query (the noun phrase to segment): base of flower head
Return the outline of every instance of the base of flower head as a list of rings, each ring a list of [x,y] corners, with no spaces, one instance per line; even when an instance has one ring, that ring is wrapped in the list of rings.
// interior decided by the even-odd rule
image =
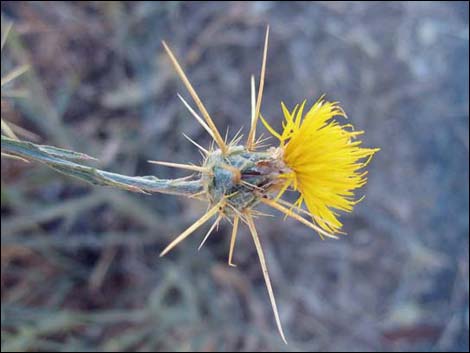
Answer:
[[[260,199],[277,191],[281,187],[283,183],[279,177],[289,171],[280,157],[280,150],[276,148],[271,148],[264,152],[256,152],[250,151],[243,146],[231,146],[225,156],[219,149],[209,152],[202,166],[209,172],[201,174],[207,196],[211,204],[215,204],[224,199],[226,203],[226,209],[228,214],[235,212],[242,212],[246,209],[251,208],[258,204]]]

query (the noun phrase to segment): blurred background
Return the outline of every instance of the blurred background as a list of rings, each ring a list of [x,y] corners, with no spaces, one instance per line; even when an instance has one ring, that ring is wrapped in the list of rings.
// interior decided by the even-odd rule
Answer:
[[[167,195],[144,195],[91,186],[37,164],[1,159],[1,351],[124,351],[128,350],[213,351],[363,351],[468,351],[469,347],[469,45],[469,2],[314,2],[1,2],[2,32],[9,21],[15,23],[2,52],[2,77],[17,65],[30,64],[30,70],[10,85],[20,97],[2,100],[2,118],[27,130],[19,135],[24,139],[83,152],[98,158],[97,167],[126,175],[156,175],[163,178],[184,177],[183,171],[147,164],[147,159],[200,163],[199,151],[182,136],[183,132],[206,147],[211,140],[175,95],[189,97],[160,46],[164,38],[174,50],[219,128],[232,134],[248,124],[250,113],[250,74],[259,75],[266,24],[271,26],[263,115],[279,129],[281,120],[280,100],[292,107],[306,98],[311,105],[322,94],[340,102],[357,129],[365,130],[364,146],[382,148],[369,166],[369,184],[359,192],[367,195],[351,215],[343,215],[347,236],[338,241],[322,241],[308,228],[280,217],[260,219],[258,225],[289,346],[285,346],[278,335],[256,253],[247,229],[242,225],[235,251],[236,269],[226,266],[231,226],[222,225],[199,253],[195,250],[206,231],[203,227],[164,259],[157,257],[166,244],[205,212],[206,203]]]

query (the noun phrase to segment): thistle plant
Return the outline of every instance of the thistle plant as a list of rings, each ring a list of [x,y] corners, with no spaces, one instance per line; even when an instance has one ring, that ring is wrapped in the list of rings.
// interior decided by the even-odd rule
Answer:
[[[43,146],[2,136],[2,147],[8,154],[42,162],[60,172],[100,185],[107,185],[132,191],[148,193],[159,192],[183,195],[208,202],[208,210],[196,221],[179,235],[160,253],[162,257],[205,224],[213,221],[200,246],[204,244],[214,229],[223,221],[230,222],[232,229],[227,264],[234,267],[233,254],[240,222],[247,225],[255,245],[278,330],[284,342],[286,341],[279,316],[265,258],[254,219],[265,214],[256,209],[258,205],[265,205],[282,213],[287,217],[295,219],[318,233],[319,237],[337,239],[342,227],[337,211],[351,212],[360,199],[356,200],[354,192],[367,182],[365,168],[379,149],[363,148],[358,137],[364,132],[355,130],[351,124],[340,124],[336,117],[343,118],[347,116],[337,102],[327,102],[323,96],[308,109],[306,101],[295,106],[291,111],[281,102],[284,118],[282,132],[275,131],[260,113],[265,79],[269,32],[269,26],[266,32],[259,85],[256,93],[254,76],[251,77],[251,117],[250,128],[246,140],[239,131],[231,140],[222,136],[169,46],[163,41],[163,46],[176,70],[198,109],[198,114],[182,96],[178,96],[191,114],[213,139],[212,145],[206,149],[187,137],[204,155],[202,165],[180,164],[169,161],[148,161],[155,164],[188,170],[192,174],[185,178],[170,180],[159,179],[153,176],[131,177],[104,171],[83,165],[79,162],[92,158],[83,154],[48,146]],[[258,119],[278,141],[280,145],[268,147],[264,145],[265,139],[257,136]],[[291,203],[281,198],[288,189],[300,194],[296,202]]]

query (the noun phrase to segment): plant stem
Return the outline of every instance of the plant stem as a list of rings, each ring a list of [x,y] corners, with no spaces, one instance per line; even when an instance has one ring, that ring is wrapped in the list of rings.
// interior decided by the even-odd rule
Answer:
[[[96,160],[85,154],[50,146],[34,144],[30,142],[12,139],[2,135],[1,138],[1,148],[6,154],[40,162],[61,173],[78,178],[95,185],[108,186],[135,192],[148,193],[158,192],[163,193],[183,195],[190,197],[203,191],[203,186],[201,180],[188,180],[188,178],[172,179],[160,179],[154,176],[127,176],[102,170],[77,163],[77,161],[92,160]]]

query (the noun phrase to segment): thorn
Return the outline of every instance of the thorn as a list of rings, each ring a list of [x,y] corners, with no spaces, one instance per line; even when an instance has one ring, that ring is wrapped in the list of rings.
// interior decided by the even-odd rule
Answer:
[[[150,160],[148,160],[149,163],[154,164],[166,166],[175,168],[191,170],[196,171],[202,173],[209,173],[209,169],[204,167],[191,165],[183,164],[169,162]]]
[[[265,41],[263,55],[261,71],[260,77],[260,81],[257,98],[254,116],[248,137],[247,142],[247,147],[250,151],[253,147],[253,145],[255,138],[257,121],[259,117],[262,99],[264,86],[266,66],[267,55],[269,35],[269,26],[268,24],[266,31]]]
[[[325,231],[311,222],[310,222],[297,214],[286,208],[274,201],[265,198],[261,198],[260,201],[273,208],[296,220],[313,229],[318,232],[321,238],[323,239],[322,235],[323,235],[330,238],[337,239],[338,239],[338,237]]]
[[[170,59],[177,73],[189,92],[200,111],[206,122],[212,132],[214,139],[219,146],[223,154],[226,154],[227,150],[228,149],[221,136],[212,119],[206,109],[186,75],[177,60],[173,53],[165,41],[162,41],[162,44]]]
[[[189,227],[169,244],[161,253],[159,256],[162,257],[164,256],[177,245],[186,238],[190,235],[201,226],[206,223],[209,219],[219,211],[219,208],[222,204],[224,200],[222,200],[205,213],[203,216]]]
[[[238,228],[239,220],[239,216],[237,215],[235,215],[233,223],[232,233],[231,237],[229,253],[228,261],[228,265],[232,267],[236,267],[236,266],[232,261],[235,243],[236,241]]]
[[[282,327],[274,295],[268,271],[266,262],[262,248],[256,229],[251,213],[245,213],[247,223],[255,245],[258,255],[262,270],[263,275],[275,318],[276,324],[281,337],[285,344],[287,343]]]
[[[203,240],[200,244],[197,250],[200,251],[200,250],[205,243],[208,238],[213,231],[216,226],[218,226],[219,223],[221,219],[221,215],[219,215],[210,228],[203,239]]]

